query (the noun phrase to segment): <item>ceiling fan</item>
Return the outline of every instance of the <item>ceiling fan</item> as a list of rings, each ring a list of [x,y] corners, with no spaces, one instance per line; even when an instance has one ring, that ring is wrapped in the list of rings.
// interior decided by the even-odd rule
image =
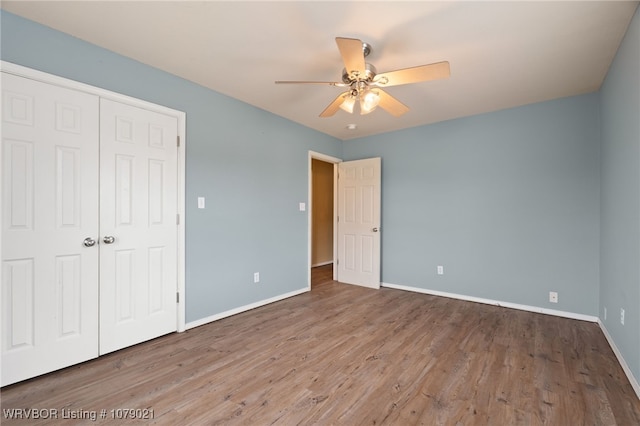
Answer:
[[[379,106],[394,116],[399,117],[410,109],[381,88],[446,78],[450,77],[450,67],[447,61],[440,62],[403,69],[378,74],[374,66],[365,62],[365,57],[371,53],[371,46],[358,39],[337,37],[336,42],[345,66],[342,75],[342,82],[304,81],[276,81],[275,84],[320,84],[341,87],[348,87],[348,90],[340,94],[325,109],[319,117],[328,117],[333,116],[339,108],[353,114],[355,103],[359,100],[360,114],[368,114]]]

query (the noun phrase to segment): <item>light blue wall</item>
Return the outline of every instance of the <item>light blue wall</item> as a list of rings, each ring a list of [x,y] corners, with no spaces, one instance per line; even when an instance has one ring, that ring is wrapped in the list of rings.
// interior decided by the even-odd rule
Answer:
[[[600,312],[601,318],[632,371],[636,380],[640,380],[640,10],[638,8],[613,62],[601,91],[602,168]],[[620,308],[625,308],[625,326],[620,323]],[[607,319],[603,320],[605,306],[608,310]]]
[[[308,149],[340,158],[342,149],[340,141],[161,71],[3,11],[1,15],[1,59],[184,111],[187,115],[186,186],[186,297],[187,323],[303,288],[307,287],[307,212],[298,212],[298,203],[308,200]],[[197,196],[206,196],[206,210],[197,209]],[[260,271],[261,284],[253,284],[253,274]]]
[[[598,98],[596,93],[547,102],[344,142],[344,159],[382,156],[382,280],[387,283],[597,316],[599,275],[599,149]],[[559,304],[549,304],[549,291],[559,292]],[[443,265],[445,275],[436,275],[436,265]]]

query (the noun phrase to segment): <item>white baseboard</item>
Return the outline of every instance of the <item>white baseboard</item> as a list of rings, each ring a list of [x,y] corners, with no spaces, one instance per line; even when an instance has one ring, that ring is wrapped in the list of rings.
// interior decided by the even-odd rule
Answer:
[[[463,295],[452,293],[394,284],[386,283],[382,283],[383,287],[391,288],[415,292],[432,295],[486,304],[532,312],[591,322],[597,322],[598,318],[594,316],[570,312],[550,309],[495,300]]]
[[[330,261],[322,262],[314,264],[311,265],[312,269],[314,267],[318,267],[328,265],[333,263],[333,260],[328,260]]]
[[[617,358],[619,363],[623,369],[631,385],[640,400],[640,385],[638,381],[634,376],[632,372],[615,343],[613,339],[606,328],[604,324],[598,319],[598,323],[605,337]]]
[[[307,286],[305,288],[273,297],[271,298],[260,301],[233,309],[217,314],[194,321],[190,322],[186,324],[186,329],[194,328],[202,325],[244,312],[272,303],[291,297],[307,292],[310,290]]]

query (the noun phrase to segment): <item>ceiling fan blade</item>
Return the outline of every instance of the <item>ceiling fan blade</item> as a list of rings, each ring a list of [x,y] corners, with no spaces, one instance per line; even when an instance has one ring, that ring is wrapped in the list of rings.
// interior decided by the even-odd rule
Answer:
[[[409,111],[409,108],[398,100],[381,89],[377,89],[380,98],[378,106],[384,109],[392,115],[398,117]]]
[[[366,68],[363,50],[363,44],[361,40],[355,39],[337,37],[336,42],[344,63],[348,74],[350,75],[356,71],[360,76],[365,74]]]
[[[374,85],[381,87],[387,87],[427,81],[448,78],[450,75],[450,67],[449,62],[445,61],[436,63],[414,67],[377,74],[374,80]]]
[[[332,86],[343,87],[347,86],[347,84],[338,82],[318,81],[275,81],[275,84],[310,84],[327,85]]]
[[[333,116],[337,111],[345,100],[346,96],[348,96],[350,92],[348,91],[342,93],[336,97],[332,103],[328,106],[325,109],[319,116],[323,118]]]

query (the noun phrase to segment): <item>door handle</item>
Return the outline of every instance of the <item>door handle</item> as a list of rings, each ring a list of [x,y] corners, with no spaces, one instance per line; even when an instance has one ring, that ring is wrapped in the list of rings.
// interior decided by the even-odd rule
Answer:
[[[374,232],[374,233],[379,231],[379,228],[375,227],[371,230]]]
[[[111,236],[107,236],[103,237],[103,242],[106,244],[111,244],[115,242],[115,237]]]
[[[83,240],[83,245],[86,247],[91,247],[95,245],[97,241],[90,237],[88,237]]]

